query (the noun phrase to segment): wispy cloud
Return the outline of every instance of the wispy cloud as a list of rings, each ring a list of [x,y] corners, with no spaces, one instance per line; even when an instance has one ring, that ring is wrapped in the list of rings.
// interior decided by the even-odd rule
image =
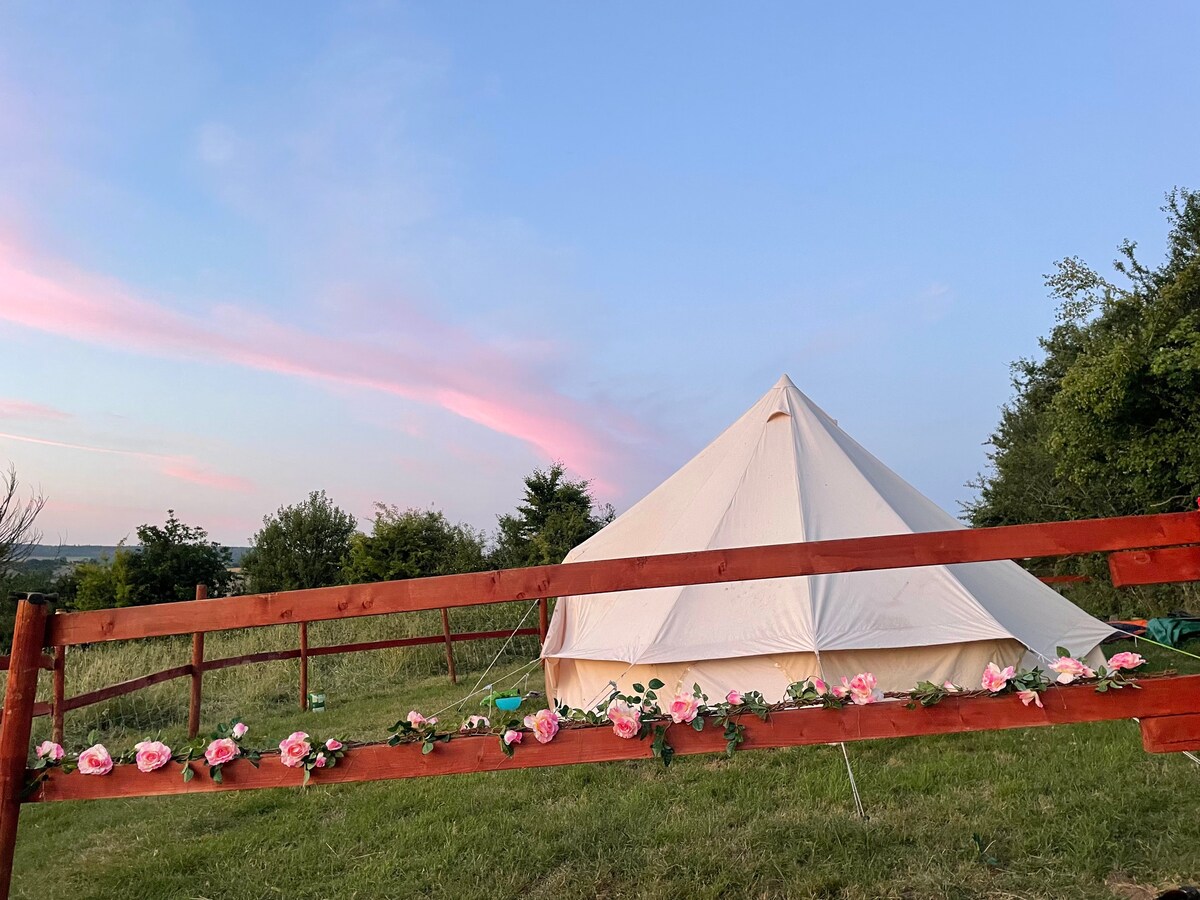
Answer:
[[[71,414],[65,412],[49,406],[11,398],[0,398],[0,418],[21,419],[44,419],[65,420],[71,418]]]
[[[250,480],[213,471],[191,457],[179,455],[172,455],[97,446],[20,434],[0,432],[0,438],[19,442],[97,454],[114,455],[144,460],[153,463],[161,474],[176,479],[231,492],[250,492],[256,488]]]
[[[33,258],[10,245],[0,244],[0,319],[32,329],[148,355],[226,363],[334,385],[347,385],[388,393],[440,407],[497,432],[525,441],[547,459],[560,458],[577,470],[612,484],[627,445],[644,436],[639,422],[602,404],[581,402],[545,387],[539,372],[541,355],[527,360],[455,326],[411,312],[404,315],[404,327],[376,336],[340,337],[294,326],[232,305],[214,306],[206,317],[186,315],[135,295],[120,283]],[[332,312],[322,327],[334,331],[339,324]]]

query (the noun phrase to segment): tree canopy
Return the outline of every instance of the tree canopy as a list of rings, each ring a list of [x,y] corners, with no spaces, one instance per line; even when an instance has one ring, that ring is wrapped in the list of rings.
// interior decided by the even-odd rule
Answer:
[[[600,506],[592,494],[589,480],[572,481],[567,478],[564,464],[555,461],[547,470],[537,469],[524,479],[525,487],[524,497],[514,513],[499,516],[496,548],[493,554],[494,567],[500,568],[561,563],[566,554],[575,546],[598,531],[613,519],[614,511],[610,505]]]
[[[254,535],[251,548],[242,559],[241,566],[247,592],[256,593],[313,588],[335,585],[343,582],[343,570],[349,560],[351,539],[357,525],[355,517],[339,508],[321,491],[313,491],[301,504],[281,506],[275,514],[263,517],[263,528]]]
[[[990,470],[978,479],[979,496],[966,510],[976,526],[1194,509],[1200,486],[1200,266],[1200,194],[1178,188],[1166,197],[1168,229],[1166,257],[1156,268],[1139,261],[1133,241],[1122,243],[1111,281],[1075,257],[1060,261],[1046,283],[1060,304],[1057,323],[1041,344],[1043,358],[1019,360],[1013,367],[1014,399],[1004,407],[997,430],[991,437]]]
[[[462,523],[452,524],[441,511],[412,509],[400,510],[395,506],[377,503],[371,534],[356,533],[351,537],[348,563],[344,571],[347,583],[361,583],[477,571],[487,568],[485,553],[485,536]]]
[[[74,606],[79,609],[118,607],[194,599],[196,585],[206,584],[210,596],[221,596],[227,592],[233,580],[230,570],[231,554],[228,548],[207,540],[208,534],[204,529],[186,524],[177,519],[173,510],[169,510],[165,526],[145,524],[137,528],[139,547],[118,546],[112,559],[77,564],[73,578]]]

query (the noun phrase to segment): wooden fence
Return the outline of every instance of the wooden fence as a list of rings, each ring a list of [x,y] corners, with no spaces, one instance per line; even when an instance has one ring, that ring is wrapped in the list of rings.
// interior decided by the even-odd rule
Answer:
[[[199,732],[202,703],[202,681],[204,673],[244,665],[295,659],[300,660],[299,683],[299,708],[307,710],[309,659],[314,657],[436,644],[444,644],[449,678],[452,684],[457,683],[453,644],[459,642],[506,638],[518,636],[536,636],[544,642],[548,619],[548,600],[539,601],[539,626],[535,627],[479,632],[451,632],[447,609],[442,609],[442,634],[312,647],[308,644],[308,622],[302,621],[297,625],[299,646],[295,649],[265,651],[215,659],[204,659],[204,632],[192,633],[192,662],[130,679],[72,697],[66,697],[65,646],[54,647],[54,655],[42,655],[38,667],[52,671],[52,699],[48,702],[34,703],[33,718],[52,716],[52,739],[59,744],[64,740],[65,713],[133,693],[170,680],[186,677],[191,679],[188,719],[188,736],[193,739]],[[196,590],[196,600],[207,600],[207,586],[199,585]],[[0,654],[0,671],[8,670],[10,657]],[[4,714],[0,710],[0,724]]]
[[[303,772],[267,762],[261,769],[239,760],[225,766],[221,784],[200,776],[185,783],[172,768],[145,774],[123,765],[104,778],[54,771],[31,792],[25,790],[38,669],[59,666],[67,646],[172,635],[193,635],[193,663],[147,677],[192,677],[198,726],[200,678],[206,669],[266,659],[203,660],[203,639],[206,632],[466,606],[661,587],[998,560],[1108,552],[1115,583],[1191,580],[1200,570],[1200,517],[1200,512],[925,533],[672,554],[117,609],[52,615],[35,596],[18,604],[0,737],[0,898],[7,898],[21,803],[143,796],[300,785]],[[930,708],[885,704],[836,710],[810,709],[784,711],[746,727],[744,747],[755,748],[1132,718],[1139,718],[1145,748],[1153,753],[1200,749],[1200,676],[1142,680],[1142,690],[1103,694],[1086,685],[1054,689],[1043,709],[1024,707],[1014,695],[991,698],[950,698]],[[357,745],[336,769],[321,774],[322,781],[347,782],[633,758],[647,754],[645,743],[617,739],[608,728],[566,729],[550,744],[534,744],[508,759],[493,737],[468,736],[423,755],[406,746]],[[714,728],[698,733],[682,728],[672,739],[678,753],[709,753],[725,748]],[[273,652],[270,658],[292,658],[376,648],[385,642],[310,649],[302,626],[299,650]],[[545,603],[538,632],[545,634]],[[66,706],[56,687],[55,704]]]

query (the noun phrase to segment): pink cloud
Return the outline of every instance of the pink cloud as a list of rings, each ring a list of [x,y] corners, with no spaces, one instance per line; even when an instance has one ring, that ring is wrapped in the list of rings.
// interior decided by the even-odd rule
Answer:
[[[402,328],[389,329],[387,334],[348,338],[315,333],[232,306],[217,306],[208,317],[187,316],[133,295],[119,283],[38,261],[0,242],[0,319],[56,335],[156,356],[225,362],[288,376],[379,391],[440,407],[492,430],[527,443],[548,459],[560,458],[576,471],[609,486],[621,469],[618,458],[624,445],[645,437],[640,423],[602,404],[588,404],[546,389],[537,371],[545,351],[526,356],[476,338],[472,334],[407,309]]]
[[[253,482],[241,477],[222,474],[211,470],[189,457],[102,447],[19,434],[0,432],[0,439],[5,439],[84,452],[121,456],[140,459],[155,463],[160,473],[169,477],[232,492],[249,492],[255,489]]]
[[[54,408],[40,404],[14,399],[8,399],[0,398],[0,418],[43,419],[52,419],[61,420],[71,418],[70,414]]]

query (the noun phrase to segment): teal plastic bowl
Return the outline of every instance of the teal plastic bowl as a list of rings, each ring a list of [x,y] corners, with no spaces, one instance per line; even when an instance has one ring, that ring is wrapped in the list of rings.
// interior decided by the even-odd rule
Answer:
[[[505,698],[496,698],[494,702],[497,708],[507,711],[513,711],[519,708],[522,701],[522,697],[507,697]]]

